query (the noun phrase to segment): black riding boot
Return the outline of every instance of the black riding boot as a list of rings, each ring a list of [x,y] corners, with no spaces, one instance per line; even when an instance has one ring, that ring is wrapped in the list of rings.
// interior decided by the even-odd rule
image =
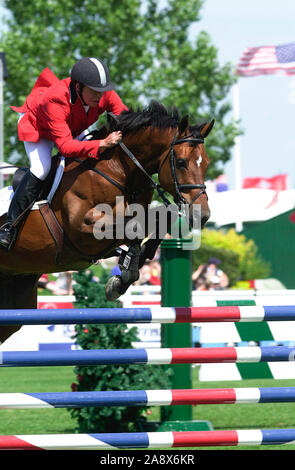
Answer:
[[[43,181],[39,179],[28,170],[23,177],[16,190],[10,204],[5,224],[0,229],[0,246],[5,248],[8,250],[12,247],[17,235],[17,227],[18,223],[17,218],[31,205],[37,200],[42,187]]]

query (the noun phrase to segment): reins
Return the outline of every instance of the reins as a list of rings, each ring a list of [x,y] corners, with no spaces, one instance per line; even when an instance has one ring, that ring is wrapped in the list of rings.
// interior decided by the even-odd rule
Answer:
[[[176,161],[175,157],[174,146],[183,143],[196,143],[194,144],[204,143],[204,138],[196,138],[189,136],[176,140],[177,133],[175,133],[174,137],[169,149],[160,166],[159,170],[159,174],[164,162],[169,155],[171,155],[170,164],[173,181],[175,187],[175,191],[177,196],[176,198],[178,206],[183,203],[185,204],[189,202],[181,195],[181,190],[192,189],[202,189],[192,200],[188,205],[192,205],[195,200],[203,194],[206,194],[206,186],[203,184],[179,184],[177,177],[176,170]],[[159,196],[163,202],[166,207],[171,204],[164,194],[164,190],[161,185],[157,184],[147,172],[141,164],[132,153],[122,141],[118,143],[122,149],[133,162],[145,175],[149,180],[153,188],[157,191]]]
[[[119,144],[122,149],[126,154],[132,161],[150,181],[151,187],[157,191],[159,196],[162,200],[164,204],[166,207],[171,204],[169,200],[168,200],[164,194],[164,189],[158,184],[154,181],[134,155],[122,141],[120,141]]]
[[[191,206],[202,194],[206,194],[206,186],[203,184],[179,184],[176,171],[176,161],[174,149],[174,146],[184,143],[204,144],[204,138],[196,138],[191,135],[183,138],[177,139],[177,131],[173,138],[173,140],[168,151],[160,165],[159,174],[164,163],[170,154],[170,165],[176,196],[174,199],[178,206],[182,204],[187,204],[188,202],[181,193],[183,190],[200,189],[201,191],[190,201],[189,206]],[[165,190],[161,185],[155,182],[135,156],[121,140],[118,144],[121,148],[130,159],[140,170],[150,182],[150,189],[155,189],[166,207],[170,205],[171,203],[165,195]],[[127,189],[117,181],[112,178],[111,177],[95,167],[91,166],[89,160],[82,160],[78,158],[73,158],[72,160],[84,166],[88,169],[100,175],[116,187],[124,194],[128,194]],[[14,167],[15,168],[19,168],[17,165],[1,166],[0,170]],[[134,191],[132,194],[137,195],[146,189],[146,188]]]
[[[175,199],[178,206],[189,203],[182,195],[180,191],[190,189],[202,189],[190,202],[189,205],[190,207],[202,194],[206,194],[206,186],[203,184],[179,184],[176,172],[176,161],[174,149],[174,146],[184,143],[193,143],[195,144],[204,143],[204,138],[196,138],[192,136],[189,136],[176,140],[177,131],[174,136],[173,140],[167,153],[160,165],[159,174],[163,165],[163,164],[170,154],[170,166],[176,195]],[[155,182],[142,165],[130,150],[124,143],[122,140],[118,144],[123,151],[148,179],[150,183],[150,189],[156,190],[160,198],[166,207],[170,205],[171,203],[165,195],[165,190],[161,185]],[[128,194],[127,189],[108,175],[88,164],[88,160],[82,160],[75,157],[73,160],[85,166],[90,170],[104,177],[108,181],[118,188],[124,194]],[[137,194],[145,190],[145,188],[133,192]]]

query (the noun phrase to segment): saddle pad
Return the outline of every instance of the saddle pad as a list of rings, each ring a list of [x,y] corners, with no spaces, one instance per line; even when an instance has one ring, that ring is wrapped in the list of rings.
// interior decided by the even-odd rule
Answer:
[[[8,212],[9,205],[14,193],[12,186],[6,186],[0,190],[0,216],[1,216]],[[55,193],[60,183],[61,179],[63,175],[65,164],[65,158],[61,157],[59,166],[58,166],[52,186],[52,187],[47,197],[46,201],[50,204]],[[37,201],[34,205],[31,210],[39,209],[39,204],[40,202],[44,203],[44,201]]]

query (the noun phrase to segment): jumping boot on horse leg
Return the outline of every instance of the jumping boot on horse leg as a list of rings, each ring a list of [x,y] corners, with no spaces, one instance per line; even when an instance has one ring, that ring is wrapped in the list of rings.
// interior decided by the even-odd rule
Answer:
[[[140,245],[140,241],[138,240],[130,246],[127,252],[124,249],[122,252],[119,261],[119,265],[121,269],[121,276],[117,275],[111,277],[108,282],[106,286],[106,296],[108,300],[115,300],[126,292],[129,286],[139,279],[139,267]]]
[[[5,224],[0,229],[0,246],[8,250],[10,250],[17,237],[19,223],[23,218],[23,217],[37,199],[41,190],[43,183],[43,181],[38,178],[28,170],[23,177],[16,190],[10,204]]]

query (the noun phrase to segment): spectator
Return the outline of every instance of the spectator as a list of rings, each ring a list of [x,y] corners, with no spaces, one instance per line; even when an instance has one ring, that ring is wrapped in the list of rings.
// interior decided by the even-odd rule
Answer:
[[[139,269],[139,279],[133,284],[136,286],[146,285],[150,285],[151,271],[148,261]]]
[[[46,286],[47,289],[51,290],[54,295],[71,295],[73,294],[72,281],[72,275],[73,271],[68,271],[66,272],[62,272],[57,274],[57,279],[56,281],[48,282]]]
[[[43,274],[39,279],[37,285],[38,288],[42,289],[46,289],[47,287],[48,281],[49,283],[48,274]]]
[[[149,263],[151,275],[149,281],[150,285],[161,285],[161,267],[160,263],[156,260],[154,260]]]
[[[222,262],[220,260],[214,257],[211,257],[206,264],[200,265],[197,270],[193,273],[192,278],[195,290],[221,290],[226,288],[229,284],[228,276],[217,266]]]

